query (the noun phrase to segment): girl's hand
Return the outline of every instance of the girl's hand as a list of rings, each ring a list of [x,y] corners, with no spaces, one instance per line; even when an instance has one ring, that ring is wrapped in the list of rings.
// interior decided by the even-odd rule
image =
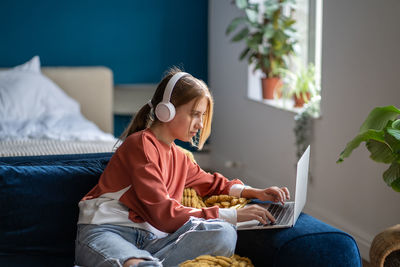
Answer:
[[[246,206],[237,210],[237,221],[240,222],[253,220],[257,220],[263,224],[267,224],[269,222],[274,223],[276,219],[272,216],[268,210],[256,204],[255,204],[253,205]]]
[[[283,204],[285,203],[285,201],[290,199],[290,195],[289,191],[286,187],[282,187],[280,188],[276,186],[275,186],[264,189],[256,189],[256,196],[259,200],[264,201],[268,201],[279,202]]]
[[[280,188],[276,186],[274,186],[267,188],[263,189],[251,188],[245,188],[242,192],[242,196],[248,198],[256,198],[262,201],[266,201],[279,202],[283,204],[285,203],[285,201],[290,199],[290,195],[289,191],[286,187],[282,187]]]

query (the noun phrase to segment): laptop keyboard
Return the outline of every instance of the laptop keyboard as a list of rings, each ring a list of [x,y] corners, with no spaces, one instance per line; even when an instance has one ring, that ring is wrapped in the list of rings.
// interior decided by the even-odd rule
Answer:
[[[268,208],[268,210],[275,219],[275,223],[273,224],[282,225],[287,225],[292,217],[294,205],[290,205],[294,203],[289,203],[284,205],[276,204],[271,204]],[[259,223],[260,226],[264,224],[260,223]]]

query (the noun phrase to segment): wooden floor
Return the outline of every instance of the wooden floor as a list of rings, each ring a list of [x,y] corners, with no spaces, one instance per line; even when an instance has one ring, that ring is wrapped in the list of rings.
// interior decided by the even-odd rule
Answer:
[[[362,259],[362,263],[363,267],[371,267],[373,266],[369,264],[369,262],[365,261],[367,260]]]

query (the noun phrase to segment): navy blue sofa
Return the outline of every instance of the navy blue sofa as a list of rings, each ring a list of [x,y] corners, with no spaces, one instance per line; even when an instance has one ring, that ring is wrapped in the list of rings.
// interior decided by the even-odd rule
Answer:
[[[0,266],[12,267],[17,266],[74,266],[74,245],[78,208],[77,203],[95,184],[111,157],[112,153],[98,153],[96,154],[52,156],[17,157],[0,158]],[[276,230],[256,231],[239,231],[236,253],[250,258],[255,266],[330,266],[353,267],[362,266],[359,251],[355,241],[351,236],[306,214],[301,214],[294,228]]]

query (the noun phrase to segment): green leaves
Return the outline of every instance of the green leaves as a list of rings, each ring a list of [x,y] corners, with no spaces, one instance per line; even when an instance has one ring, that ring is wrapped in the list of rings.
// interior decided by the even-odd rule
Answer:
[[[394,191],[400,192],[400,164],[397,162],[393,162],[390,166],[383,174],[383,178],[387,185],[392,187]]]
[[[251,9],[247,9],[245,10],[248,20],[252,23],[257,23],[258,19],[258,12],[255,10]]]
[[[400,119],[397,120],[392,123],[392,127],[396,129],[399,129],[400,131]]]
[[[268,24],[264,27],[263,32],[263,37],[267,40],[271,39],[274,35],[275,32],[272,24]]]
[[[265,15],[266,17],[271,18],[275,12],[277,12],[281,7],[281,6],[277,0],[266,0],[264,1]]]
[[[400,110],[393,106],[387,106],[383,107],[377,107],[372,110],[365,121],[362,125],[360,129],[360,132],[370,129],[382,130],[385,126],[389,120],[393,120],[399,116],[400,112]]]
[[[294,25],[296,21],[293,19],[289,19],[285,21],[284,20],[284,24],[285,28],[289,28]],[[293,30],[292,28],[291,30]]]
[[[397,180],[394,180],[391,184],[392,189],[396,191],[396,192],[400,192],[400,179],[395,179]]]
[[[248,5],[248,4],[247,0],[235,0],[236,5],[239,9],[243,9],[247,7]]]
[[[372,110],[360,128],[359,134],[352,140],[348,143],[343,151],[340,155],[337,163],[343,162],[344,158],[349,157],[353,150],[359,146],[361,142],[366,142],[366,146],[370,153],[370,158],[375,161],[392,165],[383,173],[383,180],[396,191],[400,192],[400,120],[396,118],[400,115],[400,110],[393,106],[386,106],[384,107],[377,107]]]
[[[249,29],[248,28],[244,28],[232,38],[232,41],[235,42],[243,40],[244,38],[248,36],[249,32]]]
[[[339,159],[337,160],[337,164],[338,163],[342,162],[345,158],[350,156],[353,150],[359,146],[361,142],[365,142],[370,140],[374,140],[382,142],[384,142],[384,134],[383,132],[370,129],[359,134],[352,140],[348,143],[347,144],[345,148],[340,155]]]
[[[256,33],[254,34],[249,36],[246,43],[249,48],[253,50],[258,51],[258,47],[261,41],[262,42],[263,37],[261,33]]]
[[[292,10],[294,7],[295,0],[264,0],[255,2],[247,0],[235,0],[235,6],[244,12],[244,16],[233,19],[225,31],[227,35],[233,34],[240,26],[244,26],[239,31],[234,34],[231,40],[233,42],[245,41],[246,47],[238,58],[242,60],[247,57],[248,61],[253,63],[256,69],[260,69],[265,73],[267,77],[274,77],[278,72],[278,68],[282,67],[286,68],[286,62],[283,58],[294,53],[294,46],[297,42],[296,31],[294,27],[295,21],[292,16],[293,12],[283,12],[284,8]],[[263,7],[259,8],[261,4]]]
[[[238,26],[239,25],[247,22],[247,19],[244,17],[237,17],[239,18],[235,18],[228,26],[226,30],[226,35],[228,35],[235,30]]]
[[[239,57],[239,60],[242,60],[246,57],[250,50],[249,48],[245,48],[241,53]]]
[[[390,147],[387,143],[383,142],[379,142],[374,140],[370,140],[366,142],[367,149],[371,152],[370,158],[375,161],[378,162],[386,163],[390,163],[394,161],[396,157],[394,156]]]
[[[400,140],[400,130],[392,128],[387,128],[387,132],[398,140]]]

